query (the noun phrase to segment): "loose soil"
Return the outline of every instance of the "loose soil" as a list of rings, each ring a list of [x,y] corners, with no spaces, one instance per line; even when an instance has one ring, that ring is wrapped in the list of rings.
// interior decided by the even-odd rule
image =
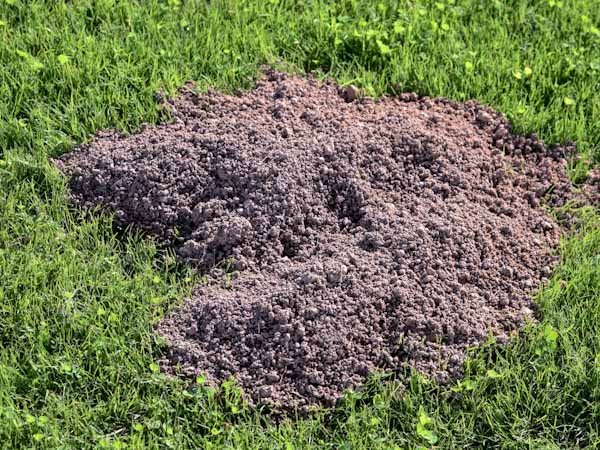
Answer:
[[[156,331],[166,338],[170,351],[161,366],[172,374],[204,374],[215,383],[234,376],[252,402],[272,404],[282,409],[305,408],[313,404],[332,405],[346,388],[358,388],[366,376],[377,370],[396,370],[410,366],[444,381],[460,372],[467,347],[483,342],[490,333],[503,341],[533,314],[531,297],[537,286],[551,274],[561,230],[544,208],[563,204],[572,192],[566,172],[566,158],[574,146],[547,147],[534,136],[513,136],[509,123],[498,113],[474,102],[460,103],[408,94],[379,100],[357,99],[357,90],[272,72],[252,90],[234,97],[213,91],[200,95],[187,90],[169,103],[175,121],[155,127],[146,126],[136,135],[124,136],[115,131],[100,132],[94,140],[60,159],[59,166],[69,175],[73,200],[85,208],[101,205],[115,213],[119,222],[152,232],[175,248],[179,257],[201,269],[209,277],[184,304],[159,323]]]

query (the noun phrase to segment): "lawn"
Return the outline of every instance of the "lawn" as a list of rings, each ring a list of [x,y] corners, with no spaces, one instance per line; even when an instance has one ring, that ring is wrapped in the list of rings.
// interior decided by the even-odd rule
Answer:
[[[582,158],[571,166],[572,181],[581,183],[588,168],[600,162],[600,5],[597,0],[484,1],[474,0],[403,1],[213,0],[76,1],[0,0],[0,448],[263,448],[282,449],[327,448],[584,448],[600,446],[600,215],[591,208],[575,209],[579,224],[560,246],[561,261],[551,281],[536,295],[541,320],[503,347],[491,342],[472,352],[463,381],[445,387],[411,373],[406,384],[372,378],[363,392],[348,393],[337,409],[275,423],[265,412],[246,408],[236,387],[228,382],[218,391],[198,383],[194,388],[161,374],[155,361],[165,346],[153,337],[152,325],[189,291],[199,277],[146,237],[114,229],[110,217],[84,214],[68,206],[66,181],[47,161],[89,138],[98,129],[113,127],[133,132],[141,123],[168,120],[154,99],[159,88],[172,93],[188,79],[197,80],[200,90],[212,86],[229,91],[250,87],[264,65],[359,85],[369,95],[407,91],[462,100],[475,98],[504,112],[520,132],[535,132],[548,142],[576,141]]]

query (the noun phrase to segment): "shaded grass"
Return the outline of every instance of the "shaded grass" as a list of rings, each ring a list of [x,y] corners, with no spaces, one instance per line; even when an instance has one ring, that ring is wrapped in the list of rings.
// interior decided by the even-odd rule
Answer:
[[[163,120],[153,96],[160,87],[172,92],[187,79],[228,90],[250,86],[262,63],[275,64],[293,71],[309,71],[359,85],[371,96],[403,89],[458,99],[477,98],[507,113],[519,131],[537,131],[547,142],[577,140],[584,159],[597,159],[600,134],[600,9],[595,1],[463,1],[415,2],[221,1],[37,1],[5,0],[0,3],[0,345],[0,441],[5,448],[353,448],[398,448],[435,445],[441,447],[574,448],[600,445],[600,218],[592,211],[580,210],[581,228],[561,246],[561,266],[538,298],[542,320],[505,348],[490,343],[475,352],[467,367],[465,380],[452,387],[441,387],[414,374],[405,388],[373,379],[363,393],[350,393],[337,411],[273,425],[263,413],[246,409],[235,386],[228,383],[218,392],[200,385],[193,389],[158,373],[155,359],[164,347],[152,336],[152,324],[194,283],[194,276],[168,257],[157,258],[157,246],[137,235],[118,241],[108,217],[88,218],[68,209],[64,180],[47,164],[46,157],[58,155],[104,126],[133,131],[144,121]],[[585,163],[572,173],[577,181],[583,177]]]

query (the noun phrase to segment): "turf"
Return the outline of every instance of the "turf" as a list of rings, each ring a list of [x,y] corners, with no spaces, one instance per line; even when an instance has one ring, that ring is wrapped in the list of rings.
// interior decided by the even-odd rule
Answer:
[[[311,417],[274,423],[264,412],[248,410],[231,383],[216,392],[199,381],[192,387],[160,375],[154,360],[165,348],[153,338],[152,326],[170,306],[184,297],[198,277],[145,237],[114,229],[109,217],[82,214],[68,206],[64,179],[47,163],[47,157],[60,155],[101,128],[114,127],[133,132],[141,123],[167,119],[156,106],[155,91],[172,92],[189,78],[197,80],[201,89],[212,86],[231,91],[249,86],[263,63],[356,84],[372,95],[408,90],[458,99],[476,98],[506,113],[519,131],[535,131],[548,142],[577,141],[583,158],[571,171],[575,182],[581,181],[587,167],[600,160],[600,8],[595,0],[386,2],[352,1],[146,1],[82,0],[77,2],[0,0],[0,441],[3,448],[399,448],[431,447],[578,448],[600,446],[600,216],[590,208],[576,211],[581,223],[560,248],[561,265],[537,297],[542,322],[528,327],[505,348],[490,343],[474,351],[462,382],[444,388],[413,373],[407,386],[373,377],[364,392],[350,393],[334,412],[316,412]]]

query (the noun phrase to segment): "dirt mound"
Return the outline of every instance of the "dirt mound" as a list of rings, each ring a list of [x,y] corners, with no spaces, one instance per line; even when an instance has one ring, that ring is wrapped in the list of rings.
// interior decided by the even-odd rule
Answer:
[[[443,380],[459,372],[466,347],[482,342],[490,332],[504,340],[531,312],[531,293],[551,271],[561,229],[543,210],[544,204],[559,205],[571,194],[564,157],[573,148],[547,147],[534,136],[513,136],[508,122],[495,111],[473,102],[461,104],[442,99],[419,98],[412,93],[379,101],[356,100],[334,85],[273,73],[252,91],[235,97],[213,92],[201,95],[186,93],[170,103],[176,120],[129,137],[108,131],[61,159],[60,165],[71,177],[72,198],[83,207],[103,205],[114,211],[120,222],[149,230],[176,247],[181,258],[210,273],[208,285],[200,286],[186,303],[157,326],[170,346],[169,359],[163,362],[164,369],[172,373],[205,374],[214,382],[234,375],[251,399],[290,408],[319,403],[331,405],[345,388],[355,387],[378,366],[391,371],[407,364]],[[228,282],[213,267],[230,256],[238,273]]]

